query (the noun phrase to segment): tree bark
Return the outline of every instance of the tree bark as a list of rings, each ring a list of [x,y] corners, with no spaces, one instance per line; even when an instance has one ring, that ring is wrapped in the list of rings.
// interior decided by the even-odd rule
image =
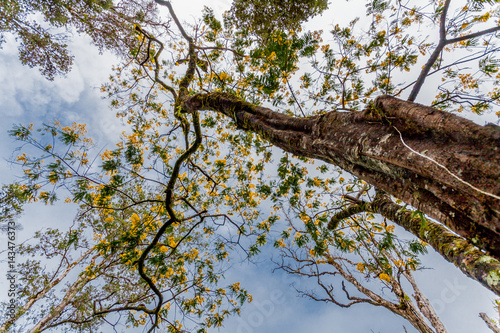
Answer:
[[[49,313],[36,324],[28,333],[37,333],[42,331],[46,329],[48,324],[53,320],[59,317],[64,311],[68,305],[72,302],[74,298],[89,282],[94,279],[84,271],[78,277],[76,281],[71,284],[66,291],[64,296],[60,303],[52,308]],[[98,264],[96,269],[99,269],[106,264],[106,259]],[[98,254],[92,257],[91,263],[94,264],[96,259],[99,255]]]
[[[336,270],[343,278],[354,286],[360,292],[370,298],[368,299],[358,299],[362,302],[366,302],[378,306],[382,306],[394,313],[406,319],[421,333],[436,333],[425,320],[422,313],[414,305],[411,301],[406,299],[403,297],[398,297],[399,304],[391,302],[361,284],[356,278],[343,268],[341,264],[334,259],[331,255],[325,255],[329,264],[333,266]],[[405,295],[398,281],[391,280],[390,284],[392,288],[392,292],[397,295]],[[442,324],[435,328],[437,333],[446,333],[444,326]],[[332,302],[335,303],[337,302],[331,297]],[[350,296],[347,297],[351,300]]]
[[[348,218],[353,215],[363,212],[369,212],[382,215],[388,219],[397,223],[408,231],[416,235],[422,240],[428,243],[447,260],[457,266],[463,273],[479,282],[484,286],[500,296],[500,261],[471,244],[465,239],[450,231],[443,225],[426,218],[424,220],[413,211],[406,209],[395,203],[391,199],[386,193],[379,191],[372,202],[361,201],[335,214],[328,225],[329,229],[334,229],[341,220]]]
[[[495,333],[500,333],[500,329],[491,318],[490,318],[484,313],[480,313],[479,315],[483,320],[485,322],[489,329]]]
[[[61,303],[56,306],[28,332],[31,333],[37,333],[42,331],[50,321],[60,316],[68,305],[69,305],[73,298],[77,293],[83,289],[83,288],[91,279],[90,277],[82,273],[75,282],[70,286],[65,295]]]
[[[240,129],[257,133],[274,145],[298,156],[318,159],[334,164],[412,206],[427,215],[437,220],[475,245],[500,260],[500,128],[492,124],[481,126],[458,116],[418,104],[404,101],[388,96],[378,97],[370,107],[360,112],[328,112],[321,115],[302,118],[291,117],[244,101],[227,93],[207,93],[188,97],[183,104],[186,110],[211,110],[223,113],[234,121]]]

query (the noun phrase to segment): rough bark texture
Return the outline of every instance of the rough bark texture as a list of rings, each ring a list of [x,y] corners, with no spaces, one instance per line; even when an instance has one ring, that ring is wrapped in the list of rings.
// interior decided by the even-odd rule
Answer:
[[[364,286],[331,255],[326,255],[328,263],[333,266],[340,275],[360,292],[369,298],[363,298],[347,295],[348,299],[352,302],[348,305],[343,307],[348,307],[353,304],[365,302],[377,306],[382,306],[394,313],[406,319],[421,333],[446,333],[445,328],[437,317],[432,324],[435,329],[434,331],[426,321],[420,307],[418,309],[406,295],[399,282],[395,280],[388,282],[391,288],[392,292],[397,298],[398,302],[391,302]],[[328,297],[327,299],[335,304],[340,305],[334,298],[332,293],[333,289],[327,291]],[[419,290],[414,288],[415,293],[419,295]],[[426,305],[422,303],[423,307],[430,306],[430,304]],[[412,287],[417,286],[413,282]],[[425,309],[428,313],[431,309]]]
[[[479,315],[490,329],[491,330],[496,333],[500,333],[500,329],[491,318],[490,318],[484,313],[480,313]]]
[[[304,118],[289,117],[266,108],[253,105],[228,94],[220,93],[193,95],[185,100],[184,107],[188,110],[213,110],[231,117],[241,129],[257,133],[275,145],[296,155],[318,159],[334,164],[409,204],[431,217],[439,221],[480,248],[487,251],[493,256],[500,259],[500,128],[494,125],[481,126],[460,117],[428,107],[387,96],[376,98],[374,105],[361,112],[329,112],[321,115]]]
[[[393,202],[387,194],[379,191],[372,203],[361,201],[341,211],[333,216],[328,227],[333,230],[340,221],[358,213],[365,212],[370,212],[382,215],[388,219],[397,223],[429,244],[448,261],[454,264],[464,273],[468,276],[476,280],[495,293],[500,296],[500,260],[488,255],[470,243],[465,239],[455,234],[442,225],[426,218],[422,218],[413,211],[404,208]]]

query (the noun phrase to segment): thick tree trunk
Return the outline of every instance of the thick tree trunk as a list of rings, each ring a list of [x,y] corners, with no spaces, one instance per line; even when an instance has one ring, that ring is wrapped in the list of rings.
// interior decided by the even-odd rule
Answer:
[[[256,132],[273,144],[295,155],[319,159],[334,164],[409,204],[431,217],[439,221],[480,248],[487,251],[493,256],[500,259],[500,127],[493,125],[481,126],[460,117],[428,107],[387,96],[376,98],[374,105],[361,112],[329,112],[322,115],[303,118],[290,117],[263,107],[256,106],[225,93],[196,94],[185,100],[184,107],[188,110],[214,110],[229,116],[243,130]]]

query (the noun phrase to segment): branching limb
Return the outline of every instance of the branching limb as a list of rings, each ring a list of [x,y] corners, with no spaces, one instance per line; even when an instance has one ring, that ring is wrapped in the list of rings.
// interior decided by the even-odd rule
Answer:
[[[446,45],[447,45],[474,38],[500,31],[500,26],[494,27],[477,32],[462,36],[450,39],[446,39],[446,18],[449,7],[451,0],[447,0],[444,4],[443,10],[440,17],[439,42],[425,65],[420,73],[418,78],[407,100],[413,102],[416,98],[422,87],[427,76],[428,76],[431,69]]]
[[[177,93],[174,88],[166,84],[160,77],[160,62],[159,58],[164,48],[164,46],[162,42],[142,29],[138,26],[136,26],[136,30],[143,34],[143,36],[149,40],[147,52],[147,58],[139,65],[144,66],[149,58],[151,42],[153,41],[160,46],[159,50],[155,53],[154,59],[154,63],[155,67],[154,72],[155,74],[154,81],[160,84],[164,89],[168,91],[172,94],[174,99],[177,99]]]
[[[330,224],[333,226],[341,220],[338,218],[346,218],[362,212],[369,212],[379,214],[396,223],[415,235],[419,235],[420,239],[429,244],[446,259],[454,264],[470,277],[478,281],[487,288],[500,295],[500,282],[492,277],[500,275],[500,261],[486,254],[463,238],[452,232],[443,225],[424,217],[421,213],[417,214],[413,211],[407,209],[393,202],[389,195],[382,191],[378,191],[373,202],[362,202],[351,206],[335,215]]]
[[[414,295],[413,296],[421,313],[429,320],[438,333],[446,333],[446,329],[436,313],[433,308],[429,301],[421,291],[413,277],[411,273],[407,271],[404,271],[403,274],[407,280],[411,285],[414,291]]]
[[[192,42],[192,38],[186,33],[183,27],[175,13],[171,4],[170,1],[160,0],[155,0],[156,3],[160,5],[165,6],[168,8],[170,14],[174,20],[183,37],[189,42]]]
[[[13,316],[8,320],[2,324],[0,328],[0,332],[7,332],[10,327],[25,313],[39,300],[43,298],[48,292],[58,284],[70,273],[72,269],[88,256],[94,249],[89,249],[81,256],[75,261],[67,266],[67,268],[56,278],[49,284],[28,299],[28,302]]]
[[[439,41],[435,49],[420,73],[418,78],[407,100],[414,102],[426,78],[432,67],[438,58],[444,47],[447,45],[446,40],[446,18],[449,7],[451,0],[446,0],[440,18]]]
[[[329,223],[327,227],[328,229],[333,230],[337,229],[338,226],[340,222],[354,215],[367,211],[367,202],[362,201],[362,202],[354,204],[338,212],[331,218]]]
[[[158,242],[160,238],[173,223],[174,219],[170,219],[163,224],[156,234],[154,238],[151,242],[142,253],[138,261],[138,271],[140,276],[144,280],[157,296],[158,298],[157,306],[152,310],[145,308],[141,310],[149,314],[153,314],[155,318],[153,325],[148,332],[152,332],[153,329],[158,327],[159,321],[159,312],[163,304],[163,295],[149,276],[145,272],[145,261],[149,253],[154,247]]]

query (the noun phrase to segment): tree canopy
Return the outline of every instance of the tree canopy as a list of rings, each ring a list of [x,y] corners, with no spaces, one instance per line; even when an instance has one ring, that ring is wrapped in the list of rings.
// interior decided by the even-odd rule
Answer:
[[[156,14],[156,8],[152,2],[129,0],[120,1],[115,4],[110,0],[63,1],[57,0],[39,1],[21,0],[5,0],[0,6],[0,46],[6,41],[5,37],[9,34],[14,35],[19,42],[19,58],[22,63],[32,67],[37,67],[46,78],[52,79],[57,75],[62,75],[70,71],[74,56],[68,51],[68,44],[72,36],[72,32],[82,33],[91,37],[92,41],[101,51],[105,49],[112,50],[121,56],[128,53],[133,44],[132,31],[133,24],[142,24],[152,29],[159,27],[165,28],[164,23]]]
[[[68,230],[52,229],[37,233],[33,241],[18,245],[19,254],[42,257],[28,260],[19,265],[19,300],[14,314],[4,318],[2,329],[36,332],[58,327],[87,332],[109,324],[111,314],[125,315],[127,324],[156,330],[204,332],[211,327],[220,327],[229,315],[238,314],[252,296],[237,282],[220,285],[231,254],[238,250],[250,257],[259,254],[261,247],[270,241],[283,258],[280,267],[288,273],[316,277],[325,297],[305,291],[305,296],[345,307],[360,303],[378,304],[405,318],[420,332],[442,332],[446,330],[411,275],[422,266],[419,257],[429,245],[469,276],[500,296],[500,128],[493,123],[482,126],[458,116],[459,112],[497,115],[500,77],[496,55],[499,7],[494,1],[469,0],[465,5],[449,0],[425,3],[375,0],[366,2],[366,19],[355,19],[345,26],[334,24],[329,32],[303,30],[303,22],[326,11],[327,1],[236,1],[221,20],[206,6],[201,19],[189,25],[178,18],[170,0],[83,1],[11,1],[0,5],[2,37],[9,32],[20,40],[20,61],[39,68],[48,79],[70,70],[72,56],[67,52],[65,28],[88,34],[99,48],[116,50],[122,60],[101,90],[109,98],[112,109],[130,126],[112,149],[97,152],[84,124],[17,125],[10,134],[24,145],[15,162],[24,168],[24,181],[3,186],[1,222],[14,220],[25,204],[39,200],[51,205],[60,197],[81,207]],[[341,292],[349,300],[343,304],[325,276],[343,276]],[[399,240],[392,222],[415,234],[413,240]],[[419,98],[428,85],[436,96]],[[54,270],[45,269],[48,259],[56,264]],[[391,291],[391,299],[382,297],[385,287]],[[167,9],[161,16],[156,6]]]

